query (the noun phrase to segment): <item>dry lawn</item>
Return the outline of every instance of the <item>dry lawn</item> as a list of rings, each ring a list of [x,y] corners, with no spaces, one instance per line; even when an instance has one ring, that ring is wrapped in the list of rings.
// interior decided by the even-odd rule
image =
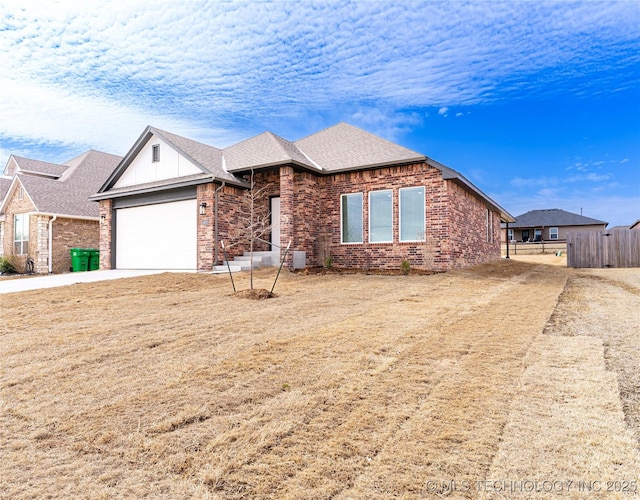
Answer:
[[[639,477],[638,361],[640,354],[638,307],[640,269],[610,276],[607,272],[580,272],[541,263],[504,260],[470,269],[428,276],[316,275],[282,274],[273,299],[257,301],[233,297],[227,276],[196,274],[166,274],[0,296],[0,385],[0,498],[390,498],[421,498],[449,492],[454,497],[511,497],[477,485],[482,480],[633,480]],[[270,289],[274,271],[260,271],[256,287]],[[594,295],[583,287],[604,287],[611,296]],[[612,327],[602,330],[599,315],[605,315]],[[247,276],[239,276],[239,288],[246,287]]]

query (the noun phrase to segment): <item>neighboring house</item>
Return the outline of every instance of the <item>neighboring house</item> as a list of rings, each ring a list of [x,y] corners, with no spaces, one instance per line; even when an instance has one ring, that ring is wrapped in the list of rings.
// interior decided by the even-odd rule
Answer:
[[[285,248],[291,240],[292,250],[304,254],[303,265],[312,266],[322,265],[328,256],[336,266],[351,268],[398,268],[404,259],[417,268],[446,270],[500,259],[500,220],[514,222],[514,218],[459,173],[422,155],[347,124],[342,123],[292,142],[267,132],[226,148],[218,149],[148,126],[93,199],[100,202],[101,226],[101,268],[142,268],[210,270],[223,256],[218,252],[220,239],[230,245],[229,228],[240,220],[240,199],[247,191],[252,170],[257,187],[266,186],[266,195],[262,202],[271,210],[271,230],[260,250]],[[237,245],[230,250],[233,256],[247,249]],[[287,266],[294,267],[293,257],[288,253]]]
[[[607,230],[607,231],[620,230],[627,230],[629,229],[640,230],[640,218],[630,225],[624,226],[615,226],[608,229]]]
[[[560,209],[543,209],[530,211],[516,217],[516,223],[509,222],[507,235],[506,224],[502,224],[501,239],[519,242],[529,242],[566,240],[567,232],[584,231],[604,231],[608,223],[603,221],[568,212]]]
[[[99,210],[94,202],[89,201],[88,197],[96,192],[120,161],[122,157],[90,150],[60,165],[11,155],[0,179],[0,256],[14,256],[20,269],[24,268],[27,258],[33,259],[35,272],[40,273],[69,271],[71,261],[69,249],[76,247],[99,247]]]

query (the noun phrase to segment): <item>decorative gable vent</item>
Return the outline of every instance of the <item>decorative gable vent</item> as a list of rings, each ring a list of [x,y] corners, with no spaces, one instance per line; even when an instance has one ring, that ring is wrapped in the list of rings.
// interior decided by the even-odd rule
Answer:
[[[160,146],[161,145],[157,144],[156,145],[152,145],[152,162],[159,162],[160,160]]]

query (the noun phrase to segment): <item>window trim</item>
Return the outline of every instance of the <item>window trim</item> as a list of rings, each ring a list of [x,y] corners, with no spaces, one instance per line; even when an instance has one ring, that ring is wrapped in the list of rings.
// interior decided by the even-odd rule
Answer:
[[[549,239],[552,240],[558,240],[559,238],[559,232],[558,227],[549,227]]]
[[[378,244],[393,243],[393,222],[394,218],[393,213],[393,189],[383,189],[381,190],[374,190],[368,192],[368,233],[369,231],[368,239],[369,243]],[[391,204],[388,216],[388,219],[390,223],[390,239],[372,241],[372,207],[371,198],[372,194],[381,194],[383,193],[389,193],[391,196]]]
[[[426,188],[423,186],[412,186],[410,187],[399,188],[398,193],[398,238],[400,243],[421,242],[426,242]],[[403,239],[402,228],[402,193],[406,191],[422,189],[422,221],[423,225],[422,230],[422,239]]]
[[[364,239],[363,234],[364,230],[363,209],[364,196],[362,192],[357,192],[355,193],[345,193],[340,195],[340,232],[341,244],[360,244],[364,243]],[[360,237],[359,241],[345,241],[344,236],[344,221],[344,209],[343,211],[344,204],[344,200],[351,196],[360,196]]]

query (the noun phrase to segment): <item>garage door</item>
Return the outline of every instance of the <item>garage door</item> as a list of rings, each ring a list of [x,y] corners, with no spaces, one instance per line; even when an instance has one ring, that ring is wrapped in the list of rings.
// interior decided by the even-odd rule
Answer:
[[[196,199],[134,207],[118,209],[116,213],[116,269],[196,269],[197,263],[197,206]]]

